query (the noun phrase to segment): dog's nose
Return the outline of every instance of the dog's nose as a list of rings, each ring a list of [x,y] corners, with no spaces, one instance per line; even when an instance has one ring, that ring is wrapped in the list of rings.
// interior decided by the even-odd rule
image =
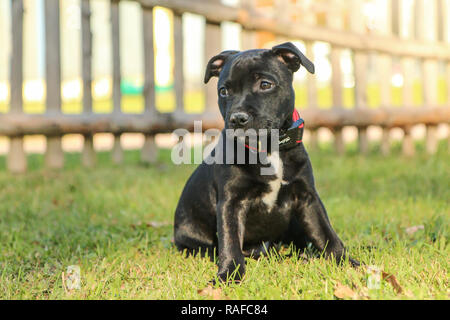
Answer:
[[[247,113],[241,112],[237,112],[239,113],[233,113],[230,118],[230,122],[233,127],[237,128],[245,126],[249,121],[249,116]]]

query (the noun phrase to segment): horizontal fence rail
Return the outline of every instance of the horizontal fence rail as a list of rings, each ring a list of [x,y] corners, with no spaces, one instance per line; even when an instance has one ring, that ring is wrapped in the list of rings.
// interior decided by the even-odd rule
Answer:
[[[255,33],[264,31],[275,35],[277,40],[304,40],[307,55],[314,59],[313,42],[320,41],[330,44],[331,81],[333,108],[320,110],[317,105],[317,83],[311,75],[306,80],[308,107],[301,111],[311,135],[310,148],[317,146],[317,129],[328,128],[334,134],[336,151],[340,154],[346,149],[341,129],[350,125],[358,129],[358,145],[361,153],[368,153],[367,127],[376,126],[383,128],[381,152],[388,155],[390,149],[389,136],[391,128],[400,128],[404,130],[403,153],[411,157],[415,152],[410,128],[420,124],[427,127],[426,148],[429,155],[437,151],[436,129],[439,124],[450,124],[450,44],[442,39],[449,39],[449,17],[441,12],[448,12],[447,2],[437,0],[415,0],[415,37],[404,37],[399,32],[402,0],[391,0],[387,28],[383,34],[368,34],[361,16],[363,0],[341,1],[349,8],[347,28],[342,14],[336,12],[336,1],[330,0],[331,9],[326,14],[326,26],[318,26],[313,15],[307,15],[299,21],[290,21],[284,13],[297,10],[290,1],[278,1],[271,15],[255,6],[254,0],[242,0],[239,7],[226,6],[217,0],[139,0],[142,14],[144,73],[144,114],[134,115],[122,113],[121,84],[121,49],[120,29],[119,0],[110,0],[110,20],[112,51],[112,97],[113,111],[110,115],[93,113],[92,80],[92,50],[94,40],[91,28],[91,1],[80,0],[80,12],[82,64],[83,108],[81,115],[69,115],[61,111],[60,0],[45,0],[46,113],[42,114],[23,114],[23,27],[24,7],[23,0],[12,0],[11,19],[12,48],[10,64],[10,112],[0,115],[0,135],[9,136],[10,142],[7,165],[11,172],[24,172],[27,166],[23,143],[23,136],[39,134],[47,137],[46,165],[51,168],[62,168],[64,161],[61,140],[63,135],[76,133],[84,136],[82,159],[84,165],[90,167],[97,163],[92,137],[97,133],[110,133],[114,134],[113,160],[119,164],[124,158],[120,138],[122,133],[137,132],[146,135],[141,155],[144,162],[156,161],[157,149],[154,136],[159,133],[169,133],[178,128],[193,130],[195,120],[202,120],[202,130],[224,127],[217,106],[217,93],[213,83],[205,88],[206,111],[201,114],[187,114],[184,110],[185,87],[183,70],[183,35],[182,14],[193,13],[205,17],[205,54],[206,60],[222,51],[220,23],[228,21],[239,23],[242,28],[242,46],[246,49],[256,48]],[[156,109],[154,29],[153,9],[157,5],[173,10],[174,72],[175,112],[162,114]],[[341,58],[343,49],[352,51],[355,86],[355,109],[343,109]],[[381,107],[369,108],[367,103],[368,55],[378,55],[377,73],[380,77]],[[393,59],[400,59],[405,83],[403,87],[403,107],[393,107],[390,86]],[[412,107],[411,61],[420,61],[424,86],[422,107]],[[436,95],[438,62],[445,65],[447,77],[447,105],[439,105]],[[434,19],[419,13],[433,1],[440,29]],[[436,25],[432,38],[423,31],[430,25]]]
[[[158,117],[151,115],[113,114],[61,115],[33,115],[29,114],[11,115],[4,115],[0,116],[1,125],[0,130],[0,135],[11,136],[9,137],[37,134],[52,136],[71,133],[80,134],[111,133],[115,134],[130,133],[143,133],[147,134],[170,133],[179,128],[193,130],[195,120],[202,120],[202,129],[205,130],[223,127],[223,120],[214,113],[205,113],[200,116],[196,114],[164,114]],[[367,109],[306,109],[301,112],[303,118],[307,119],[307,128],[316,129],[323,127],[331,129],[347,126],[363,127],[376,126],[387,128],[401,128],[421,124],[433,126],[450,121],[450,108],[418,108]]]
[[[299,23],[270,17],[259,13],[255,10],[240,8],[234,8],[214,1],[192,0],[138,0],[145,7],[161,6],[169,8],[180,14],[187,12],[204,16],[209,23],[219,24],[224,21],[229,21],[239,23],[245,30],[262,31],[267,31],[285,37],[307,41],[319,41],[326,42],[336,47],[347,48],[355,50],[368,52],[372,51],[376,52],[389,54],[395,56],[408,56],[418,58],[424,58],[449,60],[450,44],[421,41],[408,40],[404,40],[394,37],[370,35],[370,36],[328,28],[313,26],[303,23]]]

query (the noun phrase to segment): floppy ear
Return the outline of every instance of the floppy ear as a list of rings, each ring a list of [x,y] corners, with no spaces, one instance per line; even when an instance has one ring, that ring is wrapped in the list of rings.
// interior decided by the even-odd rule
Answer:
[[[213,77],[218,77],[224,66],[226,62],[229,57],[238,53],[240,52],[238,51],[225,51],[214,57],[208,62],[205,74],[204,81],[205,84],[209,82],[209,80]]]
[[[280,61],[287,65],[289,69],[293,72],[297,72],[302,64],[310,73],[315,74],[315,69],[314,64],[305,56],[303,54],[295,45],[289,42],[273,47],[272,50],[278,57]]]

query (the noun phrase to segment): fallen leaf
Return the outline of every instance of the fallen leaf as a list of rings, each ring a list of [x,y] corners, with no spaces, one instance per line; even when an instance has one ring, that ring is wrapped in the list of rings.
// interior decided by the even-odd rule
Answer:
[[[220,288],[214,288],[211,286],[209,286],[205,288],[197,291],[199,295],[203,296],[207,296],[212,297],[213,300],[223,300],[228,298],[226,297],[222,297],[222,289]]]
[[[414,298],[414,295],[411,290],[407,290],[404,292],[405,296],[406,296],[410,298]]]
[[[131,224],[130,226],[134,231],[138,226],[139,228],[142,224],[142,222],[139,222],[135,224]]]
[[[369,289],[366,287],[362,287],[364,288],[361,288],[359,295],[359,299],[370,300]]]
[[[171,224],[167,222],[149,221],[151,222],[147,222],[146,225],[148,227],[159,228],[163,227],[168,226]]]
[[[420,230],[424,230],[425,229],[424,225],[420,225],[411,227],[405,229],[405,233],[409,235],[413,235],[414,234]]]
[[[142,224],[144,223],[140,221],[138,222],[130,225],[132,229],[135,229],[144,225],[149,228],[160,228],[164,227],[169,226],[172,224],[168,222],[163,222],[155,221],[145,222],[145,224]]]
[[[338,282],[335,288],[334,293],[335,296],[340,299],[344,299],[348,298],[352,299],[357,297],[357,295],[353,290],[346,286]]]
[[[383,281],[384,280],[392,285],[394,289],[397,294],[401,294],[403,291],[403,290],[399,283],[394,275],[386,273],[386,272],[383,271],[382,274]]]

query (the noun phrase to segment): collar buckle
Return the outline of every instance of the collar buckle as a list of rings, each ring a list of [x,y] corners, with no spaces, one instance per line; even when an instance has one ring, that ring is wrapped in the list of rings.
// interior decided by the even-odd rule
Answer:
[[[303,138],[304,126],[304,120],[300,118],[299,118],[287,132],[280,136],[279,139],[279,150],[285,150],[293,148],[302,143]]]

